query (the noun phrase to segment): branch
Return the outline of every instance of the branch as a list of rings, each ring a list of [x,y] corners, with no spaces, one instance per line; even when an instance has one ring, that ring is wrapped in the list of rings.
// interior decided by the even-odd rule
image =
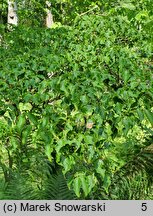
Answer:
[[[82,16],[94,10],[95,9],[99,7],[97,5],[95,6],[89,10],[81,14],[78,14],[78,16]]]

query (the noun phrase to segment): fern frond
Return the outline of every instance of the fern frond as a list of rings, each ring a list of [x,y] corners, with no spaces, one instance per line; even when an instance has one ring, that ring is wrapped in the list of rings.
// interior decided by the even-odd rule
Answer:
[[[6,182],[5,184],[4,177],[2,180],[0,177],[0,200],[6,199],[5,198],[5,193],[7,186]]]
[[[4,198],[2,199],[17,200],[30,200],[37,199],[37,194],[34,188],[35,187],[32,187],[29,176],[27,175],[22,175],[19,173],[15,173],[12,178],[10,182],[8,184],[5,190]]]
[[[51,174],[45,186],[45,190],[43,192],[42,199],[55,200],[70,200],[75,199],[75,195],[74,195],[73,191],[69,190],[66,179],[63,174],[61,168],[59,168],[55,174]]]
[[[153,152],[147,150],[151,147],[148,147],[141,152],[135,156],[126,164],[119,170],[114,174],[113,178],[113,182],[111,186],[110,191],[111,197],[117,197],[117,199],[145,199],[152,193],[153,179]]]

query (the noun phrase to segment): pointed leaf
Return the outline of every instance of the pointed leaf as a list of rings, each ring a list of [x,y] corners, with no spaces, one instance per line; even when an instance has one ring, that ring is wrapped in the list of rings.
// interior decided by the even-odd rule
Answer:
[[[73,185],[75,193],[77,196],[78,197],[80,197],[81,193],[80,194],[81,184],[80,176],[79,176],[75,178],[73,182]]]

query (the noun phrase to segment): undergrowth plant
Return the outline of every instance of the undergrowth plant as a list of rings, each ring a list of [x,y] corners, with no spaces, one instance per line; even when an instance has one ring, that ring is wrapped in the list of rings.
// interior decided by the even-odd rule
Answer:
[[[153,154],[151,146],[153,134],[153,76],[151,22],[151,16],[145,21],[141,16],[131,19],[123,13],[117,16],[115,11],[105,16],[95,15],[86,15],[76,18],[72,26],[63,26],[53,29],[34,28],[19,26],[3,36],[3,41],[0,47],[0,150],[1,183],[0,198],[15,199],[77,199],[115,199],[142,199],[151,198],[152,194]]]

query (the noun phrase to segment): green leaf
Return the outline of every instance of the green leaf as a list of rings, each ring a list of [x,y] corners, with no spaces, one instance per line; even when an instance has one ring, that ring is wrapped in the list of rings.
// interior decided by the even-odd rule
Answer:
[[[89,191],[89,186],[87,180],[86,182],[86,178],[85,174],[82,174],[80,177],[82,188],[85,195],[86,197],[88,195]]]
[[[70,169],[71,171],[72,166],[75,164],[75,161],[73,157],[71,156],[67,157],[65,160],[64,158],[63,165],[64,169],[63,173],[66,174]]]
[[[87,179],[89,190],[89,194],[95,186],[97,182],[97,178],[94,176],[94,172],[92,175],[88,175],[86,179]]]
[[[17,122],[17,124],[16,124],[18,132],[21,132],[26,124],[26,118],[24,114],[22,114],[18,117]]]
[[[123,70],[123,78],[125,83],[127,83],[130,77],[130,75],[129,71],[125,70],[124,72]]]
[[[88,135],[84,137],[84,140],[86,144],[93,144],[93,137],[89,135]]]
[[[30,121],[36,126],[37,126],[37,122],[38,124],[36,116],[30,112],[27,113],[29,114],[27,114]]]
[[[51,145],[47,144],[45,147],[45,153],[48,158],[49,161],[52,162],[52,158],[53,159],[51,155],[51,154],[53,151],[53,147]]]
[[[107,194],[108,192],[109,187],[111,184],[111,179],[109,175],[105,175],[103,186],[106,192]]]
[[[29,103],[19,103],[19,108],[21,112],[24,111],[30,111],[32,109],[32,105]]]
[[[142,121],[144,119],[144,115],[143,111],[142,111],[139,109],[137,109],[137,112],[140,120]]]
[[[62,139],[58,140],[56,145],[55,148],[57,153],[59,153],[60,149],[67,144],[67,140],[63,140]]]
[[[105,171],[106,171],[104,167],[104,162],[102,160],[98,160],[96,171],[98,173],[101,175],[102,179],[104,179],[105,175]]]
[[[147,118],[153,127],[153,113],[151,111],[147,110],[145,110],[145,113]]]
[[[149,16],[147,11],[140,11],[135,17],[136,20],[139,21],[143,18],[147,18]]]
[[[105,176],[105,172],[106,170],[101,168],[99,165],[98,168],[97,167],[96,172],[100,174],[102,178],[103,180]]]
[[[79,176],[75,177],[75,179],[73,181],[73,185],[74,191],[78,198],[79,197],[81,196],[80,190],[81,188],[81,181],[80,176]]]

